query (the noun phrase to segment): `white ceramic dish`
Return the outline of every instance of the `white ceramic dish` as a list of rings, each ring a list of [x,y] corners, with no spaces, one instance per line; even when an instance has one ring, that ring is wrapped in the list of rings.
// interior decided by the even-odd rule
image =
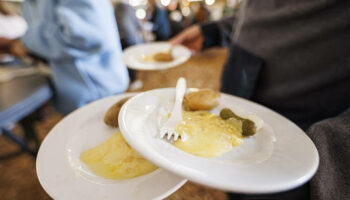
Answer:
[[[132,46],[128,48],[123,51],[123,59],[127,66],[130,68],[138,70],[162,70],[177,66],[183,63],[188,60],[191,56],[191,51],[185,47],[180,45],[174,46],[172,53],[174,60],[170,62],[144,62],[142,58],[145,56],[160,52],[167,52],[171,45],[167,42],[156,42],[152,43],[149,43]]]
[[[93,174],[79,159],[81,153],[85,150],[95,146],[108,138],[118,130],[104,125],[103,118],[105,113],[109,107],[122,98],[132,94],[125,94],[107,98],[97,101],[75,111],[66,117],[55,126],[46,137],[40,148],[36,163],[37,173],[40,183],[49,195],[54,199],[82,199],[87,200],[106,199],[131,199],[135,200],[156,199],[162,199],[174,192],[184,184],[186,180],[180,177],[162,169],[158,169],[150,174],[131,179],[118,181],[105,179]]]
[[[227,107],[238,113],[253,114],[261,117],[264,121],[263,128],[251,138],[245,139],[244,143],[219,157],[213,158],[200,158],[184,152],[159,137],[159,128],[165,121],[167,114],[171,109],[174,102],[175,89],[168,88],[148,91],[135,96],[124,105],[119,116],[119,122],[122,133],[127,142],[137,151],[146,158],[157,165],[195,182],[227,191],[258,194],[279,192],[291,189],[301,185],[306,182],[313,176],[317,169],[319,161],[318,153],[313,143],[300,128],[282,116],[267,108],[252,102],[231,95],[221,94],[219,107],[212,111],[217,113],[222,107]]]

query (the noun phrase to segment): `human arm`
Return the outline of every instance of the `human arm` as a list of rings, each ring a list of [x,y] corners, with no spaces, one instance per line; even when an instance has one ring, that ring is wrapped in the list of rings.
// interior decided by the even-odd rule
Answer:
[[[234,25],[236,17],[234,16],[230,16],[232,17],[228,17],[216,22],[213,22],[201,25],[201,29],[203,34],[204,40],[203,47],[205,48],[213,46],[224,46],[230,44],[232,40],[233,30]]]
[[[231,40],[232,32],[235,19],[234,17],[230,17],[219,21],[201,25],[196,24],[186,29],[171,39],[170,41],[173,45],[177,44],[181,44],[186,46],[192,50],[199,51],[205,48],[213,46],[219,46],[223,44],[228,44]]]

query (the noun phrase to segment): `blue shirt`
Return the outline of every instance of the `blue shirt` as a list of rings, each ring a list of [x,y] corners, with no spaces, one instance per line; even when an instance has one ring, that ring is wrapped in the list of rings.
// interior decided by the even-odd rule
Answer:
[[[23,38],[23,42],[29,50],[49,60],[56,94],[55,105],[59,112],[68,113],[77,108],[97,99],[122,92],[126,90],[128,86],[129,80],[126,67],[122,61],[121,52],[121,47],[112,5],[108,0],[26,0],[23,4],[23,15],[28,24],[28,29]]]

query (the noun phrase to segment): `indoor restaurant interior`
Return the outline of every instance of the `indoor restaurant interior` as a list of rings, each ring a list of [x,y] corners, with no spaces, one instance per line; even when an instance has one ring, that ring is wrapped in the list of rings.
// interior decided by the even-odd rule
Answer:
[[[347,200],[350,196],[350,1],[333,0],[98,0],[0,0],[0,199],[5,200],[265,200]]]

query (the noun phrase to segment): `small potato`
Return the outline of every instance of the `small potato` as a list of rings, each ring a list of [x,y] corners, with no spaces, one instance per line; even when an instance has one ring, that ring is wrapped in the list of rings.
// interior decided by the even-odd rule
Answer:
[[[161,53],[156,53],[153,57],[155,61],[162,62],[169,62],[173,61],[174,58],[173,57],[171,53],[167,52],[159,52]]]
[[[219,102],[220,93],[217,92],[211,89],[201,89],[201,90],[194,92],[189,93],[184,96],[184,100],[183,101],[185,110],[189,110],[193,111],[200,110],[210,110],[218,106]]]
[[[106,113],[104,117],[104,120],[105,124],[106,124],[113,127],[118,127],[118,117],[120,110],[124,103],[130,99],[132,97],[125,97],[110,107]]]

